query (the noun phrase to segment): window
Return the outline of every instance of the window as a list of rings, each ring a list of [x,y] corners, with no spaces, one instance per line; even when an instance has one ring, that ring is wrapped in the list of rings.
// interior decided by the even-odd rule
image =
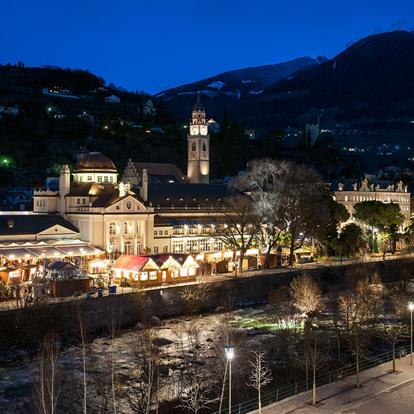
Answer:
[[[154,230],[154,236],[157,236],[158,235],[158,231],[156,230]]]
[[[151,271],[150,270],[149,275],[150,280],[157,280],[157,271]]]
[[[209,252],[211,248],[210,243],[208,240],[201,240],[200,245],[200,250],[203,252]]]
[[[163,249],[163,253],[167,253],[168,251],[168,246],[164,246]]]
[[[92,181],[92,176],[88,176],[88,181]]]
[[[107,183],[108,181],[108,176],[104,176],[104,182]]]
[[[98,176],[97,179],[98,183],[102,183],[102,176]]]
[[[111,176],[110,175],[109,180],[112,184],[113,182],[113,177]]]
[[[126,243],[125,241],[124,248],[124,254],[129,255],[130,255],[132,251],[131,247],[131,242],[127,241]]]
[[[158,246],[154,246],[154,253],[157,254],[159,253],[159,247]]]
[[[190,225],[188,228],[188,234],[197,234],[197,225]]]
[[[109,228],[109,234],[111,235],[115,235],[116,233],[116,224],[114,223],[110,223]]]
[[[174,241],[172,247],[173,253],[183,253],[184,249],[183,246],[183,242],[181,241]]]
[[[164,230],[164,235],[168,235],[168,230]]]
[[[197,240],[188,240],[186,244],[186,250],[189,252],[197,252],[198,250],[198,244]]]
[[[76,202],[79,206],[80,203],[80,200],[78,197]]]
[[[124,224],[124,234],[127,235],[128,233],[128,224],[126,221]]]
[[[197,143],[193,142],[191,147],[191,151],[195,152],[196,150],[196,144]]]
[[[206,143],[203,142],[202,147],[202,151],[205,152],[207,151],[207,148]]]
[[[136,243],[136,250],[137,254],[140,254],[142,250],[141,247],[141,243],[142,242],[138,241]]]
[[[214,242],[214,246],[213,247],[215,251],[219,251],[223,250],[224,245],[223,241],[218,240]]]
[[[184,234],[184,226],[182,225],[177,225],[173,227],[173,234],[177,235]]]
[[[82,200],[82,204],[86,204],[86,200],[84,197]]]
[[[148,279],[148,272],[141,272],[140,279],[142,281],[147,281]]]

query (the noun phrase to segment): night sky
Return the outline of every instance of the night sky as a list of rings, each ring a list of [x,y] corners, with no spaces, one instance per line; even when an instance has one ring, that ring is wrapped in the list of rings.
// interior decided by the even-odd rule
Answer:
[[[108,82],[134,90],[153,92],[193,81],[231,69],[279,62],[301,56],[333,56],[351,42],[370,34],[397,29],[412,29],[414,25],[414,2],[410,0],[286,0],[222,1],[148,0],[90,0],[38,1],[32,0],[2,1],[0,7],[0,63],[16,63],[19,59],[31,67],[45,64],[87,69],[103,77]]]

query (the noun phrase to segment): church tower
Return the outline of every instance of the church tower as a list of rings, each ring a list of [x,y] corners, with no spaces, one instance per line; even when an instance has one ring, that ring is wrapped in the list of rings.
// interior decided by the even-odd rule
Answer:
[[[210,138],[208,132],[208,128],[206,120],[206,113],[204,108],[201,103],[200,96],[198,93],[197,101],[192,110],[192,117],[189,128],[188,141],[188,168],[187,175],[190,183],[198,183],[209,184],[209,150]]]

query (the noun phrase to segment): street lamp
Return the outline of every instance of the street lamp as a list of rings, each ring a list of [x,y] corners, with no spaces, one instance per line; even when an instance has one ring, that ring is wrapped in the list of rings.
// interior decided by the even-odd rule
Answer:
[[[226,355],[229,365],[229,405],[228,414],[231,414],[231,405],[232,407],[231,398],[231,375],[232,360],[234,359],[234,355],[235,347],[231,345],[228,345],[224,347]]]
[[[83,273],[82,269],[83,265],[83,258],[84,248],[80,248],[79,251],[80,249],[80,268],[82,275]]]
[[[410,312],[410,365],[413,365],[413,360],[412,356],[413,350],[413,319],[414,303],[410,301],[408,305],[408,308]]]

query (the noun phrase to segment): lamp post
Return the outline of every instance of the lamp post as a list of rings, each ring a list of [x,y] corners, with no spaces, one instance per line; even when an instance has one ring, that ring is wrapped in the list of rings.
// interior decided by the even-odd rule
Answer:
[[[83,258],[84,248],[80,248],[79,251],[80,249],[80,266],[81,274],[83,274],[83,268],[82,270],[83,264]]]
[[[414,303],[410,301],[408,305],[408,308],[410,312],[410,365],[413,365],[413,359],[412,355],[413,351],[413,319]]]
[[[231,345],[227,345],[226,347],[225,345],[225,351],[226,355],[229,365],[229,403],[228,414],[231,414],[231,408],[232,404],[231,399],[231,389],[232,391],[231,383],[231,379],[232,373],[231,369],[232,365],[232,361],[234,358],[234,353],[235,347]]]

